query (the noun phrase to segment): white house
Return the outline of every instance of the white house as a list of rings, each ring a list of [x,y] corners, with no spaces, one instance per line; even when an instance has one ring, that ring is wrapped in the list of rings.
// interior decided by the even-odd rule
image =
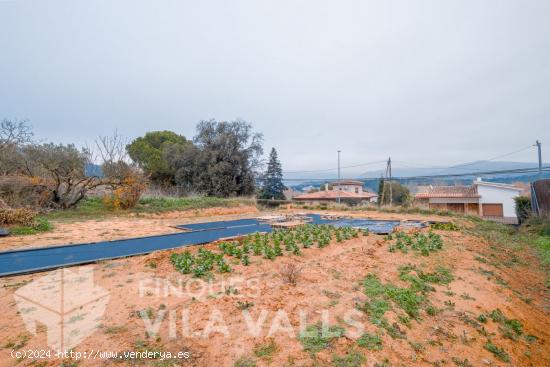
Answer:
[[[469,186],[429,186],[426,191],[416,194],[415,198],[418,203],[425,204],[430,208],[435,209],[449,210],[469,214],[478,215],[485,218],[513,224],[518,222],[515,210],[515,202],[514,198],[521,195],[522,188],[507,184],[488,182],[484,182],[479,178]]]

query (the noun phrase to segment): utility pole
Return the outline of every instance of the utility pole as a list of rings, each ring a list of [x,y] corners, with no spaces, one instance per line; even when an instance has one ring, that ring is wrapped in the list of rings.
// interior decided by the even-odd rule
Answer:
[[[538,151],[538,162],[539,178],[543,177],[542,176],[542,160],[541,147],[541,143],[537,139],[536,144]]]
[[[338,152],[338,192],[337,203],[340,204],[340,190],[341,192],[340,180],[341,176],[340,175],[340,156],[341,150],[336,151]]]
[[[390,206],[392,206],[393,199],[392,188],[392,178],[391,161],[391,157],[388,158],[388,162],[389,180],[389,185],[390,191],[389,195],[390,201]]]

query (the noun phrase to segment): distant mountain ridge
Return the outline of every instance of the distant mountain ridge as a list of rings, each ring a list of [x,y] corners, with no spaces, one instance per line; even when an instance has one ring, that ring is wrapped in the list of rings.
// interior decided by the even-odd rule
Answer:
[[[523,173],[481,174],[483,172],[509,170],[513,170],[525,168],[530,168],[534,169],[538,167],[538,163],[528,162],[492,161],[478,161],[449,167],[424,167],[420,168],[396,166],[391,168],[393,177],[400,178],[404,184],[416,186],[416,185],[437,184],[443,185],[462,184],[468,184],[479,174],[483,179],[487,181],[507,183],[520,182],[530,182],[539,178],[538,173]],[[302,181],[296,181],[295,178],[289,175],[291,180],[285,181],[286,185],[298,189],[309,186],[318,186],[324,182],[318,180],[326,178],[328,182],[336,179],[320,173],[318,174],[311,174]],[[355,175],[347,173],[343,178],[357,178],[365,180],[365,186],[376,192],[378,185],[378,180],[385,172],[385,170],[374,170]],[[447,177],[417,178],[424,176],[458,175],[469,174],[469,176],[459,177]],[[542,178],[550,178],[550,172],[543,172]]]

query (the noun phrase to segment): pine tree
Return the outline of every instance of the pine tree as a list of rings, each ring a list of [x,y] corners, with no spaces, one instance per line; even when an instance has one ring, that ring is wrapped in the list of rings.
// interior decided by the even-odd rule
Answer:
[[[283,176],[282,172],[282,168],[277,155],[275,148],[271,149],[267,170],[264,176],[264,185],[262,190],[260,194],[260,199],[267,199],[284,200],[285,198],[283,191],[285,187],[282,181]]]

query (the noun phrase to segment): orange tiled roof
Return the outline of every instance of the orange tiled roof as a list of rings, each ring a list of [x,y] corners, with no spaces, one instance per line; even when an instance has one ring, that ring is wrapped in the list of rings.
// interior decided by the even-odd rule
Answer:
[[[418,193],[414,196],[417,198],[477,198],[481,196],[478,194],[475,186],[432,186],[434,187],[429,187],[427,192]]]
[[[357,193],[343,191],[333,190],[325,190],[316,192],[299,195],[294,197],[293,199],[300,200],[330,200],[339,198],[343,199],[349,198],[354,199],[368,199],[378,196],[374,194],[369,192]]]

